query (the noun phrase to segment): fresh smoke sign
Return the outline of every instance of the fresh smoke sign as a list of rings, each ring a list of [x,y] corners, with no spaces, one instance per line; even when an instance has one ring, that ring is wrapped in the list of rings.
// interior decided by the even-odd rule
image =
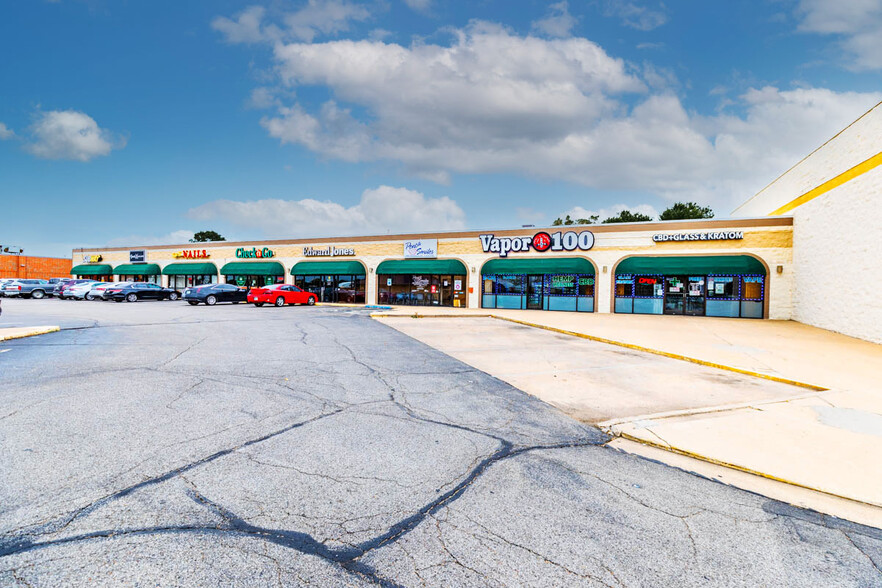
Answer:
[[[594,244],[594,234],[590,231],[583,231],[579,233],[570,231],[550,234],[546,232],[540,232],[531,237],[497,237],[492,234],[484,234],[479,237],[484,252],[498,253],[500,257],[504,257],[513,252],[527,252],[532,249],[538,252],[553,251],[573,251],[577,249],[585,251],[590,250]]]

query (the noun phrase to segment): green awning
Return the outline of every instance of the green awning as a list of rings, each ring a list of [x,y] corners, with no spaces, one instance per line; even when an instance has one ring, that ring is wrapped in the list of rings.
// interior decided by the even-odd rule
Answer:
[[[439,259],[412,259],[410,260],[388,260],[381,263],[376,270],[376,274],[395,275],[426,274],[451,275],[467,275],[466,267],[459,260]]]
[[[692,274],[696,275],[717,274],[766,274],[765,268],[759,260],[751,256],[741,255],[729,256],[692,256],[634,257],[628,258],[621,262],[615,270],[616,274],[656,274],[661,275]]]
[[[221,275],[245,275],[268,276],[284,276],[285,272],[284,268],[279,262],[231,262],[224,265],[220,270]]]
[[[160,275],[161,273],[160,267],[156,264],[146,263],[148,264],[122,264],[115,267],[113,273],[117,275]]]
[[[78,265],[73,267],[70,272],[71,275],[113,275],[113,269],[111,265],[103,264],[89,264],[87,265]]]
[[[218,271],[216,265],[207,261],[202,263],[174,263],[166,265],[161,272],[165,275],[217,275]]]
[[[291,275],[365,275],[366,273],[364,266],[360,262],[354,261],[304,261],[294,265],[291,270]]]
[[[584,258],[562,258],[549,257],[540,259],[534,258],[523,258],[493,259],[484,264],[481,271],[483,275],[500,274],[582,274],[595,275],[595,269],[591,262]]]

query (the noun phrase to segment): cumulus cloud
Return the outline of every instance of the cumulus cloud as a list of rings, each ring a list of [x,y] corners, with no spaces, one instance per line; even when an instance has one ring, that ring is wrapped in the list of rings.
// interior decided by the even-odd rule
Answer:
[[[30,128],[32,139],[26,146],[27,150],[35,156],[46,159],[66,159],[86,162],[96,157],[108,155],[113,149],[122,149],[126,143],[124,138],[118,137],[109,131],[100,128],[95,120],[83,112],[67,110],[65,111],[50,111],[40,113],[37,120]]]
[[[652,9],[642,5],[622,0],[606,0],[604,7],[604,14],[609,17],[619,18],[623,25],[642,31],[648,31],[659,27],[663,25],[668,21],[668,17],[664,10],[664,5],[660,4],[658,9]]]
[[[377,188],[364,191],[358,204],[348,207],[335,202],[310,199],[292,200],[268,199],[248,201],[216,200],[189,210],[188,217],[199,220],[221,220],[245,229],[256,230],[269,237],[277,237],[295,235],[300,237],[405,232],[428,230],[457,230],[465,227],[465,214],[455,201],[447,197],[430,198],[419,192],[407,189],[382,185]]]
[[[265,22],[266,9],[260,6],[249,6],[233,18],[217,17],[211,23],[212,27],[223,34],[228,43],[247,43],[280,42],[286,40],[295,40],[311,42],[319,35],[334,35],[348,30],[353,22],[365,21],[370,17],[370,13],[366,7],[344,0],[310,0],[299,10],[282,13],[280,17],[282,25]]]
[[[842,49],[849,57],[849,67],[856,70],[882,70],[882,0],[841,0],[834,2],[827,0],[800,0],[797,10],[797,16],[801,19],[798,29],[802,32],[837,36]]]
[[[627,210],[633,213],[638,213],[650,216],[653,220],[657,220],[659,213],[653,206],[646,204],[642,204],[634,206],[623,204],[614,204],[603,208],[590,210],[580,206],[576,206],[564,212],[559,218],[565,218],[568,214],[572,220],[581,219],[589,219],[593,216],[598,216],[598,223],[608,218],[619,215],[623,210]]]
[[[428,13],[431,7],[432,1],[430,0],[404,0],[405,4],[409,7],[417,12]]]
[[[532,30],[550,37],[569,37],[578,20],[570,14],[568,8],[568,2],[565,0],[549,6],[549,13],[543,18],[532,23]]]
[[[143,235],[135,234],[123,237],[115,238],[107,242],[104,246],[111,247],[121,247],[139,245],[147,246],[158,245],[163,245],[186,244],[194,236],[194,231],[183,229],[174,231],[164,235]]]
[[[0,140],[4,140],[11,139],[15,134],[12,129],[9,129],[4,123],[0,122]]]
[[[282,82],[290,89],[315,85],[328,88],[334,97],[314,110],[298,103],[282,105],[260,122],[281,143],[300,144],[323,156],[353,162],[385,160],[401,163],[411,175],[448,183],[451,173],[513,173],[572,182],[600,189],[649,191],[671,199],[691,198],[723,207],[749,196],[882,99],[879,93],[836,92],[821,88],[755,88],[729,99],[740,116],[723,111],[711,117],[687,112],[679,98],[667,88],[678,85],[668,72],[647,66],[638,72],[585,38],[551,39],[518,36],[507,30],[484,22],[456,31],[451,45],[416,44],[409,46],[367,40],[280,44],[273,50]]]

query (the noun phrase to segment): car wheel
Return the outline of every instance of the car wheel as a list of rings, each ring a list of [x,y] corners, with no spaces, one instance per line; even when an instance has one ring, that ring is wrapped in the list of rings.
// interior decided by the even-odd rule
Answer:
[[[31,297],[35,299],[40,299],[44,298],[45,294],[42,290],[35,290],[31,293]]]
[[[206,303],[207,305],[212,306],[216,304],[217,300],[216,296],[210,295],[206,298]]]
[[[136,294],[132,293],[131,293],[126,296],[126,300],[129,302],[136,302],[138,298]]]
[[[88,294],[85,297],[85,299],[89,301],[94,301],[95,299],[94,295]]]
[[[256,302],[253,304],[257,307],[261,307],[265,304],[261,302]]]
[[[275,302],[274,303],[276,307],[282,307],[284,306],[286,302],[284,298],[284,297],[279,296],[281,297],[276,298]]]
[[[198,305],[198,301],[188,301],[188,305],[189,304],[192,306],[196,306]]]
[[[172,301],[176,301],[178,298],[178,296],[177,292],[171,292],[168,297],[169,300]]]
[[[316,301],[315,297],[310,296],[307,301],[307,305],[311,306],[314,305],[315,305]]]

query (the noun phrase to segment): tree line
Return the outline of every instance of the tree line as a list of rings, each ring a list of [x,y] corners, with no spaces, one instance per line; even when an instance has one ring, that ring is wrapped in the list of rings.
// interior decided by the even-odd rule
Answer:
[[[552,222],[552,226],[576,225],[587,225],[601,223],[601,224],[652,221],[653,219],[648,215],[627,210],[623,210],[617,214],[600,221],[598,215],[592,215],[587,218],[572,219],[570,215],[556,219]],[[693,202],[677,202],[662,212],[659,216],[659,220],[705,219],[715,217],[711,207],[702,207]]]

